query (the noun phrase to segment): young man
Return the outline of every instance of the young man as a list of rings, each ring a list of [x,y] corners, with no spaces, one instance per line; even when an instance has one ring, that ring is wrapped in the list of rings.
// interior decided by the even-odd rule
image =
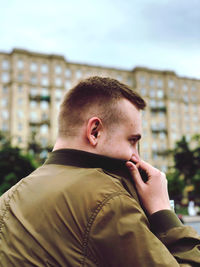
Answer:
[[[139,95],[114,79],[96,77],[92,77],[81,82],[66,95],[60,108],[58,137],[53,150],[45,164],[27,177],[23,179],[0,198],[0,266],[102,266],[115,266],[196,266],[200,266],[200,239],[196,232],[189,227],[183,226],[170,207],[165,174],[140,159],[138,152],[138,143],[142,135],[140,111],[145,108],[145,102]],[[141,178],[139,169],[146,173],[146,181]]]

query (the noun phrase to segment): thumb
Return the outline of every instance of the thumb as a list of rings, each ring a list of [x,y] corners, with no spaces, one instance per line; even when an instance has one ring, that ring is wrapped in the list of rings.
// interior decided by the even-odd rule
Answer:
[[[142,187],[144,183],[140,175],[140,174],[136,165],[129,161],[125,163],[127,164],[126,165],[128,168],[135,183],[137,189],[139,188],[137,187]]]

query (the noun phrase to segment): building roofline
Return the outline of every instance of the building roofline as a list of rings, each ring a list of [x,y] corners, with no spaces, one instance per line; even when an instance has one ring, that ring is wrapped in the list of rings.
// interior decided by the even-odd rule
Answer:
[[[142,67],[139,66],[135,67],[132,71],[133,73],[138,71],[142,71],[154,74],[170,75],[178,77],[177,78],[190,80],[195,81],[200,81],[200,79],[186,76],[182,76],[178,75],[175,71],[167,70],[161,70],[153,69],[146,67],[140,66]]]
[[[109,66],[102,65],[98,65],[86,63],[76,62],[69,61],[66,63],[74,65],[80,65],[86,67],[100,68],[105,69],[117,71],[120,71],[129,72],[130,74],[131,70],[121,68],[117,68]]]
[[[161,70],[153,69],[146,67],[139,66],[135,67],[132,71],[133,72],[139,71],[143,71],[153,73],[164,74],[177,76],[177,75],[174,71],[168,70]]]
[[[185,76],[179,76],[175,71],[169,70],[162,70],[152,69],[147,67],[141,66],[137,66],[132,69],[133,70],[112,67],[108,66],[99,65],[95,65],[87,63],[75,62],[67,61],[65,57],[63,55],[53,54],[47,54],[39,52],[33,52],[25,49],[19,48],[13,48],[11,52],[6,52],[0,51],[0,54],[8,55],[8,56],[16,53],[21,54],[26,54],[30,56],[35,56],[42,57],[48,59],[55,59],[62,60],[67,64],[84,66],[85,67],[92,68],[90,67],[104,69],[114,71],[118,71],[122,72],[134,73],[138,71],[142,71],[154,74],[170,75],[175,76],[178,78],[196,81],[200,81],[200,79],[196,78],[189,77]]]

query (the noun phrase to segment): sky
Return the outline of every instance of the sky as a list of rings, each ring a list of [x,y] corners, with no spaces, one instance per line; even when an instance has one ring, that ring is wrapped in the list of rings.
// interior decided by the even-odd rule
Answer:
[[[163,70],[170,70],[175,71],[177,75],[200,79],[200,0],[194,0],[94,0],[25,0],[1,0],[0,17],[0,51],[7,52],[11,52],[13,48],[19,48],[42,53],[63,55],[68,62],[73,62],[131,70],[137,66]]]

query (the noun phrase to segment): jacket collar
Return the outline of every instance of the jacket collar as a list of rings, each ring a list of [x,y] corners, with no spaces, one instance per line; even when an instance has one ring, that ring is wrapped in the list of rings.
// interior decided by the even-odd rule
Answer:
[[[56,150],[50,153],[48,158],[45,162],[45,164],[56,164],[61,165],[74,166],[82,168],[101,168],[106,173],[120,180],[126,190],[139,202],[139,200],[136,192],[134,183],[132,178],[125,164],[127,161],[109,157],[88,152],[79,150],[71,149],[59,149],[61,150]]]
[[[48,158],[45,163],[46,164],[54,164],[67,165],[74,166],[82,168],[100,168],[104,169],[108,171],[113,171],[117,170],[126,171],[127,173],[127,168],[125,165],[126,161],[105,156],[92,153],[84,151],[72,149],[59,149],[61,150],[56,150],[50,153]]]

